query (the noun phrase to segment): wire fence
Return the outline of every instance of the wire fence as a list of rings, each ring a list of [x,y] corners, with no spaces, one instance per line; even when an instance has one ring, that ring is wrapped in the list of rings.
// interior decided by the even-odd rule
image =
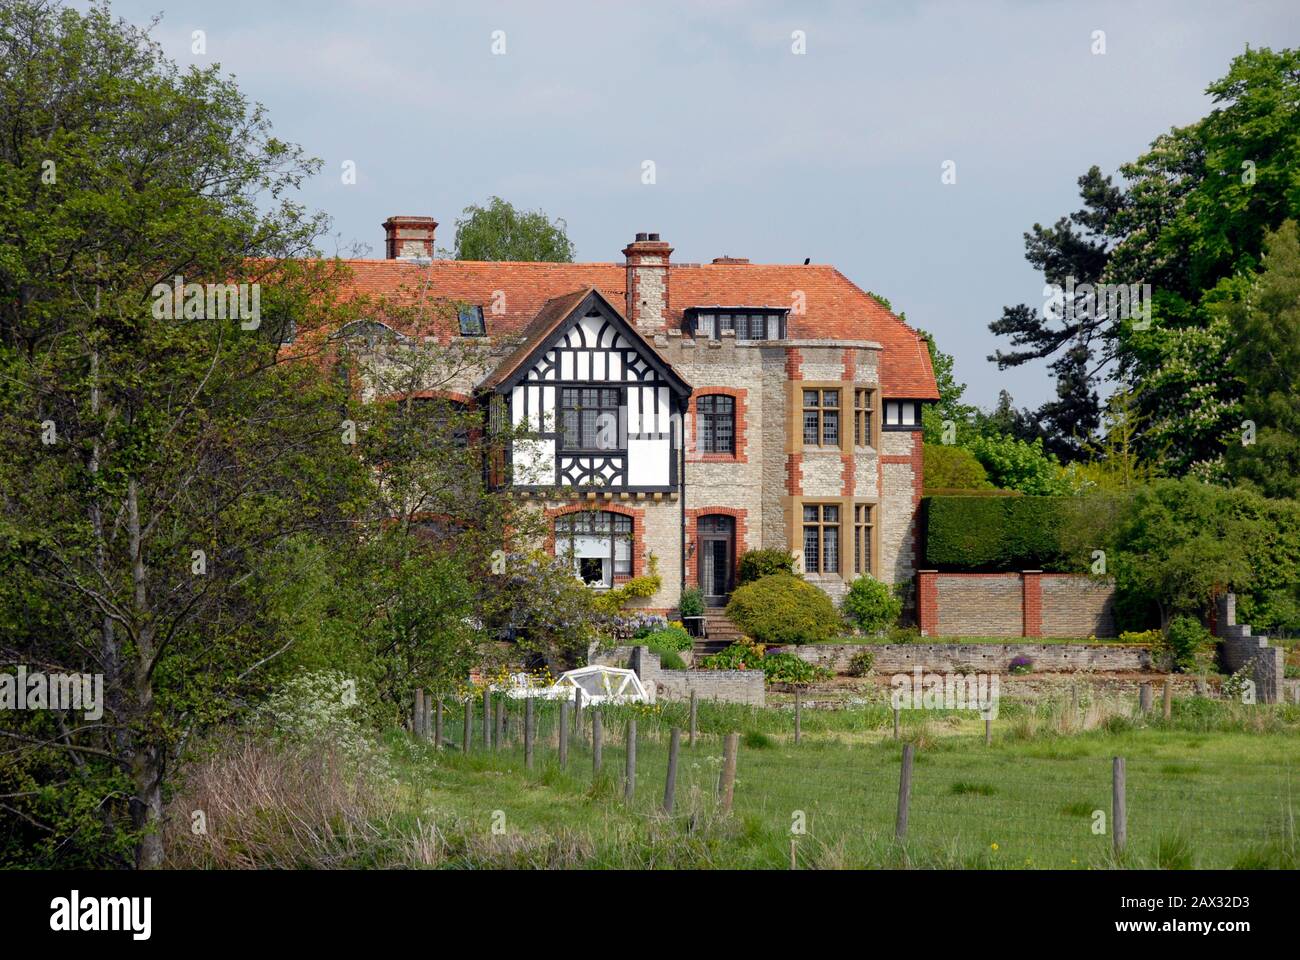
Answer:
[[[904,861],[920,865],[1025,868],[1096,868],[1116,865],[1207,868],[1264,867],[1295,862],[1300,773],[1295,764],[1136,755],[1125,756],[1119,808],[1112,757],[1063,742],[1000,741],[990,749],[979,735],[926,744],[915,749],[907,796],[899,799],[904,749],[890,737],[891,710],[876,706],[836,718],[833,731],[811,711],[804,712],[802,743],[792,741],[789,716],[773,711],[710,709],[692,723],[692,704],[575,709],[565,702],[492,697],[485,739],[483,698],[473,701],[443,702],[442,749],[450,755],[491,753],[506,767],[534,777],[562,766],[578,782],[604,779],[612,796],[638,815],[663,817],[672,729],[680,730],[673,814],[688,819],[716,814],[723,790],[724,730],[747,729],[738,746],[732,817],[760,838],[766,866],[782,865],[788,855],[796,865],[859,865]],[[625,799],[628,720],[637,722],[633,795]],[[597,770],[594,727],[600,723],[600,762]],[[899,837],[900,808],[906,806],[906,831]],[[917,727],[904,725],[904,741]]]

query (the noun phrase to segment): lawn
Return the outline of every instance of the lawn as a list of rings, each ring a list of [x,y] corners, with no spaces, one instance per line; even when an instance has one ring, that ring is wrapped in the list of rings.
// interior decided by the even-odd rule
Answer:
[[[969,868],[1294,867],[1300,864],[1293,824],[1300,801],[1300,772],[1296,765],[1300,708],[1243,706],[1193,698],[1175,701],[1172,720],[1132,718],[1120,704],[1088,703],[1076,712],[1065,703],[1028,707],[1005,703],[990,746],[984,746],[982,721],[973,715],[929,711],[903,715],[902,739],[917,748],[907,842],[894,842],[901,747],[892,738],[892,717],[885,707],[803,712],[803,742],[794,744],[790,710],[701,706],[697,745],[682,744],[675,816],[661,813],[669,727],[686,724],[685,707],[677,704],[607,710],[603,773],[594,778],[589,739],[572,741],[567,771],[556,762],[554,716],[540,713],[535,770],[527,772],[518,743],[497,751],[436,750],[394,732],[391,736],[406,815],[438,826],[445,844],[440,865],[640,867],[789,868],[792,854],[800,867],[925,866]],[[1128,849],[1117,864],[1109,830],[1112,756],[1127,758]],[[733,816],[720,816],[715,800],[724,731],[741,732]],[[636,788],[631,802],[623,801],[624,723],[632,715],[639,719]]]

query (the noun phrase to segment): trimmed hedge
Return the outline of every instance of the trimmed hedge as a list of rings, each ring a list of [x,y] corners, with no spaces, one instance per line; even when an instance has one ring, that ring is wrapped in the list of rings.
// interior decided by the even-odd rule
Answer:
[[[1039,569],[1057,572],[1089,572],[1093,550],[1107,550],[1112,541],[1121,501],[1109,496],[1066,497],[1029,496],[1009,497],[930,496],[923,499],[926,563],[935,569],[951,571],[989,571]]]

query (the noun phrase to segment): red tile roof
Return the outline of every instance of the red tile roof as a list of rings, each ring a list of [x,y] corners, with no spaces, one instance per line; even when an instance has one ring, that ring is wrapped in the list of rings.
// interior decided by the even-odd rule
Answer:
[[[670,265],[670,324],[681,320],[684,308],[709,305],[789,307],[802,290],[806,312],[789,314],[787,334],[792,339],[869,340],[882,344],[881,386],[887,396],[936,400],[938,395],[926,345],[912,329],[832,266],[731,263]],[[617,307],[625,300],[626,268],[623,263],[578,263],[574,264],[437,260],[422,264],[395,260],[347,260],[352,272],[351,287],[358,293],[409,303],[427,298],[431,302],[460,301],[482,305],[489,335],[516,335],[526,329],[550,300],[593,286]]]

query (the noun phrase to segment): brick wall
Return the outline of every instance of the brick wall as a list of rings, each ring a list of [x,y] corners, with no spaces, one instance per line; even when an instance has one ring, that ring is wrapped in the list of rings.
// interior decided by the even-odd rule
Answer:
[[[1045,574],[1040,571],[988,574],[962,574],[919,571],[919,625],[923,636],[974,636],[1115,637],[1114,609],[1114,583],[1074,574]]]

